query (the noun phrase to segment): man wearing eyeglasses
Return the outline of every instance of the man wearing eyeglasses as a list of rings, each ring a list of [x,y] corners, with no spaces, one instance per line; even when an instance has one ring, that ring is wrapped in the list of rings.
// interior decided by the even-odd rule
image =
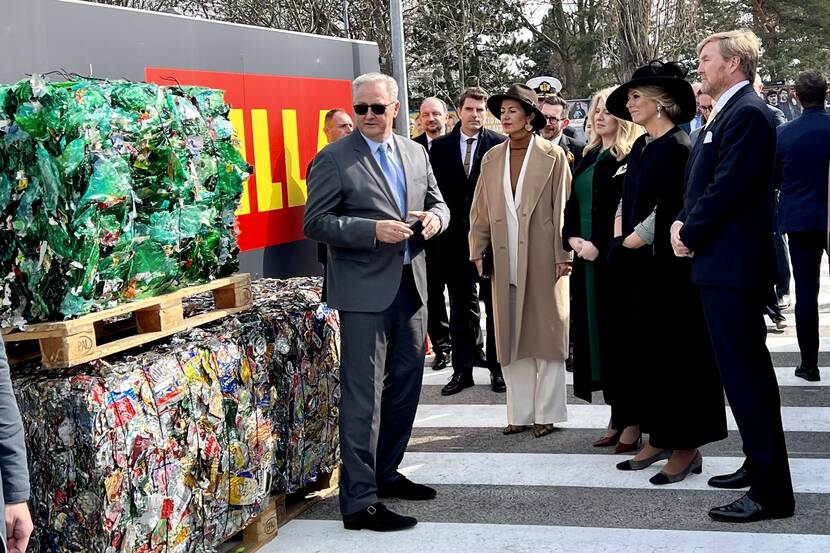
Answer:
[[[411,140],[393,134],[393,122],[399,110],[398,85],[390,76],[371,72],[354,79],[352,89],[357,132],[325,147],[315,158],[308,179],[308,197],[304,220],[305,236],[329,245],[328,304],[339,310],[341,325],[341,373],[340,442],[342,465],[340,489],[340,506],[345,529],[387,531],[413,527],[417,520],[388,510],[379,499],[392,497],[409,500],[428,500],[437,496],[434,489],[411,482],[397,471],[410,436],[422,385],[427,319],[427,283],[423,244],[447,228],[451,217],[435,182],[426,150]]]
[[[541,106],[541,110],[547,121],[547,125],[539,131],[542,137],[563,148],[572,171],[578,165],[582,158],[582,152],[586,144],[563,133],[571,121],[567,118],[568,110],[567,100],[558,95],[551,95],[544,98]]]
[[[690,139],[693,147],[697,140],[708,120],[714,105],[714,99],[709,95],[701,92],[697,95],[698,111],[701,121],[701,125],[699,126],[690,133]]]

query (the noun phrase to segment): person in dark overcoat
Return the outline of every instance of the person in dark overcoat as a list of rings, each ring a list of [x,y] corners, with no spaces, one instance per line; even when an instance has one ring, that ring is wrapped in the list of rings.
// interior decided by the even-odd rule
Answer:
[[[704,91],[712,96],[716,103],[703,139],[698,141],[687,164],[683,208],[670,228],[675,255],[692,258],[692,279],[699,292],[723,385],[743,441],[746,463],[734,473],[710,478],[710,486],[733,489],[751,486],[748,492],[733,502],[711,509],[708,516],[718,521],[738,523],[793,516],[795,503],[781,415],[778,384],[767,345],[763,309],[772,280],[770,262],[775,254],[772,242],[776,135],[770,112],[752,88],[760,51],[760,40],[751,31],[739,30],[710,35],[698,45],[699,71]]]
[[[635,142],[628,160],[616,240],[610,255],[633,302],[630,311],[618,311],[620,332],[630,332],[619,355],[629,355],[628,368],[632,373],[629,399],[634,401],[640,432],[649,432],[649,441],[632,459],[618,464],[619,470],[641,470],[659,460],[669,459],[664,468],[649,481],[657,485],[679,482],[689,474],[702,472],[702,457],[698,448],[705,444],[725,438],[727,434],[722,388],[700,300],[691,281],[689,259],[675,257],[670,242],[670,228],[682,206],[684,173],[690,150],[690,138],[676,124],[690,121],[695,116],[696,104],[692,86],[684,80],[685,72],[677,63],[652,62],[635,70],[631,80],[612,92],[607,103],[609,111],[616,116],[642,125],[647,132]]]
[[[564,249],[575,252],[571,285],[572,318],[571,335],[574,351],[574,395],[591,403],[593,391],[602,390],[605,401],[612,409],[612,416],[607,433],[593,444],[597,447],[616,445],[622,429],[616,426],[615,389],[609,382],[609,368],[614,361],[613,286],[606,259],[608,247],[613,237],[614,217],[622,195],[622,188],[628,154],[634,141],[643,132],[639,126],[611,115],[606,111],[605,102],[613,87],[599,91],[592,99],[587,116],[596,130],[574,172],[572,192],[566,205],[563,235]]]

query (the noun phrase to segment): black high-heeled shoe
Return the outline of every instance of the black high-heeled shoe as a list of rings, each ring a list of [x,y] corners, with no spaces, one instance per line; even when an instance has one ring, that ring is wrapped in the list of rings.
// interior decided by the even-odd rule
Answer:
[[[617,430],[613,435],[609,436],[604,436],[592,443],[593,447],[607,447],[616,445],[618,443],[619,439],[623,432],[623,430]]]
[[[702,470],[702,456],[699,451],[698,451],[688,465],[680,473],[674,474],[668,474],[663,471],[659,472],[650,478],[650,483],[657,485],[664,485],[679,482],[685,479],[689,473],[697,474],[701,474]]]

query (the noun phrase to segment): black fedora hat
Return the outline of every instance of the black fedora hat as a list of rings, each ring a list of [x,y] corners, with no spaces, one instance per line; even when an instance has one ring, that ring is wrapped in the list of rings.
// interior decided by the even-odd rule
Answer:
[[[504,93],[490,96],[487,101],[487,106],[490,111],[496,118],[500,118],[501,114],[500,111],[503,100],[508,99],[512,99],[518,101],[525,108],[526,112],[536,114],[531,123],[535,132],[546,126],[546,118],[538,107],[538,95],[528,86],[521,83],[515,83],[508,88]]]
[[[631,122],[632,118],[626,106],[628,99],[628,93],[631,88],[650,85],[659,87],[672,97],[680,109],[680,114],[672,120],[677,124],[689,122],[695,117],[697,109],[695,95],[690,83],[685,80],[687,72],[676,62],[668,62],[652,61],[635,70],[630,80],[617,88],[610,94],[606,102],[606,109],[614,116]]]

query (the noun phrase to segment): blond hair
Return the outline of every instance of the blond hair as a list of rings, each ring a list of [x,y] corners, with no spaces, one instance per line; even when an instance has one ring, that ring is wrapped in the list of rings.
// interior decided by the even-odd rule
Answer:
[[[761,43],[757,35],[748,29],[740,29],[712,34],[701,41],[697,46],[698,56],[703,47],[710,42],[718,41],[719,53],[725,59],[739,57],[741,71],[750,82],[754,81],[757,69]]]
[[[613,143],[610,149],[611,154],[619,161],[625,158],[630,152],[634,142],[643,132],[642,127],[631,122],[616,117],[608,113],[607,117],[612,117],[617,123],[617,130],[615,134]],[[587,117],[589,123],[594,130],[591,134],[590,140],[582,152],[585,154],[594,149],[602,147],[602,138],[595,132],[595,118],[597,106],[600,102],[605,103],[608,97],[617,87],[610,87],[601,90],[594,95],[591,101]]]
[[[674,122],[681,113],[681,109],[672,96],[665,91],[662,87],[654,85],[642,85],[644,86],[631,87],[629,92],[634,91],[638,92],[644,98],[654,101],[670,119]]]

